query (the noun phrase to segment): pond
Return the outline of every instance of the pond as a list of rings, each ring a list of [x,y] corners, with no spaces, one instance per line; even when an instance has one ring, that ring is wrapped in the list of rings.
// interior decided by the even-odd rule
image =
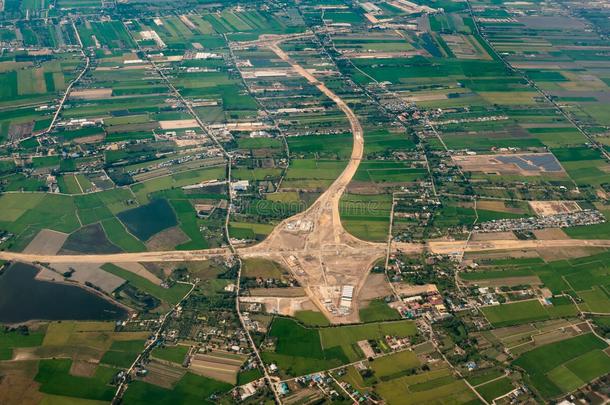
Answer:
[[[127,318],[126,310],[95,294],[77,286],[38,280],[34,279],[39,270],[31,265],[20,263],[13,263],[0,274],[0,323],[18,323],[33,320],[115,320]]]

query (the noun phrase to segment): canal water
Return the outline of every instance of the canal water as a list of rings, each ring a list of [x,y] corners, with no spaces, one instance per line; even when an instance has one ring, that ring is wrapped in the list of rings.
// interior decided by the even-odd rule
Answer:
[[[0,323],[18,323],[33,320],[115,320],[127,318],[127,312],[122,308],[113,304],[97,295],[77,286],[63,284],[37,280],[35,279],[38,269],[30,265],[21,263],[14,263],[4,270],[0,276]]]

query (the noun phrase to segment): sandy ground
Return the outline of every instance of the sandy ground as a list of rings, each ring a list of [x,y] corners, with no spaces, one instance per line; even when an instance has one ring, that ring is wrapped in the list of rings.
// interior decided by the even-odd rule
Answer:
[[[432,284],[418,285],[414,285],[403,283],[393,283],[394,286],[399,295],[410,296],[418,295],[420,294],[432,292],[438,292],[436,285]]]
[[[170,250],[176,246],[189,241],[191,239],[177,226],[165,230],[156,234],[149,239],[146,243],[147,249],[151,251],[155,251]]]
[[[122,285],[125,281],[124,279],[101,269],[99,264],[83,263],[60,263],[52,266],[55,270],[61,273],[74,269],[74,271],[70,279],[78,282],[82,284],[88,282],[98,287],[107,293],[110,293]],[[63,277],[58,274],[53,273],[57,280],[63,280]]]
[[[471,281],[466,281],[462,280],[463,283],[467,285],[476,285],[480,287],[487,287],[489,286],[494,287],[507,286],[528,285],[541,285],[542,281],[536,276],[525,276],[523,277],[509,277],[497,279],[491,279]]]
[[[363,286],[359,296],[359,300],[363,303],[368,302],[374,299],[384,297],[392,294],[392,291],[388,284],[385,274],[381,273],[370,273],[367,278]]]
[[[487,233],[473,233],[471,240],[476,241],[497,240],[501,239],[506,240],[515,240],[517,239],[513,232],[491,232]]]
[[[23,252],[27,254],[54,255],[58,253],[69,235],[67,234],[47,229],[42,229],[28,245]]]
[[[503,154],[485,155],[464,155],[452,156],[453,161],[466,171],[507,174],[516,174],[524,176],[537,176],[543,173],[551,173],[557,175],[565,175],[565,171],[559,171],[547,172],[543,167],[539,167],[535,170],[525,170],[514,163],[503,163],[496,158],[504,156],[514,158],[518,158],[523,155],[531,155],[531,153],[520,154],[516,154],[502,155]]]
[[[581,211],[581,208],[576,201],[530,201],[529,204],[536,214],[540,216],[546,216],[558,214],[576,212]]]
[[[265,311],[269,313],[293,316],[296,312],[304,310],[311,309],[311,302],[309,298],[305,296],[291,298],[287,297],[267,296],[252,296],[248,297],[241,297],[239,302],[250,303],[259,303],[265,305]]]
[[[545,229],[535,230],[532,231],[536,238],[540,240],[569,239],[568,235],[560,228],[549,228]]]
[[[173,120],[159,121],[160,128],[164,130],[178,129],[193,128],[198,128],[199,126],[195,119],[186,119],[182,120]]]
[[[497,211],[504,212],[517,213],[517,214],[526,212],[525,210],[517,208],[512,207],[508,207],[505,205],[505,201],[489,200],[477,200],[477,208],[482,209]]]
[[[112,95],[112,88],[101,88],[99,89],[91,89],[73,90],[70,94],[70,98],[75,99],[82,99],[86,100],[103,99],[110,98]]]

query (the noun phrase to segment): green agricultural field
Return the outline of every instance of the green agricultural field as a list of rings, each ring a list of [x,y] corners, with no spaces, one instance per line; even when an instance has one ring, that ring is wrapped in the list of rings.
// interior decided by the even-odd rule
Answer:
[[[431,371],[421,374],[400,377],[379,383],[376,388],[376,392],[389,404],[394,405],[413,405],[425,403],[476,403],[476,396],[463,381],[455,379],[447,368]]]
[[[544,306],[537,300],[531,300],[514,303],[504,304],[493,306],[489,306],[481,308],[482,312],[491,324],[495,327],[503,327],[544,320],[557,317],[577,315],[577,310],[569,301],[559,301],[554,306]]]
[[[528,373],[528,377],[534,387],[544,398],[550,398],[562,395],[580,383],[572,375],[583,381],[589,381],[592,375],[601,375],[610,365],[610,360],[607,356],[593,362],[590,368],[582,362],[591,360],[589,353],[598,353],[607,347],[606,343],[589,333],[565,340],[553,343],[528,351],[515,361],[513,364],[523,369]],[[559,367],[566,367],[568,371],[552,371]],[[583,355],[588,355],[581,360],[577,360]]]
[[[102,221],[102,225],[107,236],[110,241],[111,242],[127,252],[137,252],[146,250],[145,245],[139,240],[128,232],[123,224],[117,218],[113,218]]]
[[[129,368],[143,349],[144,349],[145,341],[143,340],[135,340],[131,341],[114,341],[108,351],[104,355],[100,361],[104,364],[122,368]]]
[[[155,284],[148,280],[129,271],[123,269],[113,264],[103,264],[102,269],[118,276],[126,280],[135,287],[157,298],[170,304],[175,304],[182,300],[182,299],[190,289],[189,285],[177,283],[169,288],[164,288]]]
[[[350,345],[354,344],[361,340],[366,340],[370,339],[374,340],[383,339],[386,335],[402,337],[414,336],[418,332],[415,325],[412,321],[404,320],[399,321],[372,323],[368,324],[351,326],[342,326],[330,328],[325,328],[320,330],[320,336],[323,347],[327,348]]]
[[[178,224],[175,213],[169,203],[164,199],[156,199],[146,205],[143,205],[137,208],[122,212],[117,215],[119,219],[123,222],[131,234],[143,241],[147,240],[155,234]]]
[[[371,367],[377,377],[384,381],[399,377],[409,371],[420,366],[420,362],[415,353],[411,351],[404,351],[393,354],[376,359],[371,363]]]
[[[35,332],[23,334],[17,331],[9,332],[10,331],[0,332],[0,360],[8,360],[12,358],[14,348],[25,347],[34,347],[42,345],[44,334],[43,332]]]
[[[339,346],[328,350],[323,348],[320,339],[320,334],[317,328],[305,328],[293,320],[285,318],[275,318],[268,335],[276,341],[275,351],[271,352],[267,351],[263,352],[263,360],[268,363],[274,363],[287,375],[296,376],[335,367],[348,362],[348,359]]]
[[[126,392],[124,399],[126,403],[142,404],[151,403],[177,403],[189,405],[204,404],[212,404],[216,403],[213,397],[214,394],[222,394],[230,390],[233,387],[229,384],[190,373],[186,373],[172,389],[163,388],[155,385],[140,381],[136,381],[130,384],[129,388]]]
[[[492,381],[476,387],[476,389],[482,397],[489,402],[491,402],[495,399],[506,394],[514,389],[514,387],[511,382],[508,378],[504,377],[504,378],[497,379]]]
[[[386,302],[380,299],[375,299],[369,303],[366,307],[360,309],[359,312],[360,320],[363,322],[372,322],[392,320],[397,320],[401,318],[400,314],[394,309],[388,306]]]
[[[72,363],[71,359],[40,360],[37,376],[36,374],[35,381],[39,383],[41,392],[57,395],[62,395],[79,398],[104,401],[109,401],[113,398],[115,389],[109,384],[116,373],[114,369],[99,365],[93,377],[80,377],[71,375],[69,371]]]
[[[251,258],[249,259],[243,259],[243,265],[242,274],[244,277],[261,278],[270,278],[281,279],[286,272],[286,270],[276,262],[270,260],[255,258]]]
[[[159,359],[168,361],[180,364],[182,364],[190,348],[189,346],[177,345],[179,346],[168,346],[157,348],[153,351],[152,356]]]
[[[331,324],[326,317],[320,312],[308,310],[302,310],[296,312],[294,316],[300,322],[307,326],[328,326]]]

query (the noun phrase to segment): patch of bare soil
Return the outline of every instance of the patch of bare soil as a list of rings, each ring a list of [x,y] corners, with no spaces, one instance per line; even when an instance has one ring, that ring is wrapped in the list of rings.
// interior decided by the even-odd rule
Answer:
[[[38,391],[40,385],[32,379],[22,375],[16,374],[0,375],[0,404],[10,404],[31,405],[39,404],[43,398],[43,394]]]
[[[44,396],[38,392],[39,384],[33,381],[33,379],[37,372],[38,368],[36,361],[20,361],[18,362],[13,361],[9,362],[0,362],[0,404],[38,404]]]
[[[506,286],[529,285],[541,285],[542,281],[536,276],[525,276],[521,277],[509,277],[496,279],[492,279],[471,281],[462,281],[468,285],[473,285],[475,284],[481,287],[489,287],[487,286],[495,287]]]
[[[491,232],[487,233],[473,233],[471,240],[475,241],[496,240],[515,240],[517,239],[513,232]]]
[[[89,377],[93,377],[97,368],[98,364],[96,363],[78,360],[74,360],[70,369],[70,374],[76,376]]]
[[[146,245],[149,251],[155,251],[172,250],[176,246],[187,242],[191,239],[177,226],[176,226],[158,233],[151,237],[146,243]]]
[[[54,255],[58,253],[65,242],[69,235],[64,233],[59,232],[48,229],[42,229],[23,251],[23,253],[31,254],[50,255]]]
[[[525,213],[525,210],[519,208],[513,207],[506,207],[505,201],[491,200],[481,200],[477,202],[477,208],[487,210],[512,213],[521,214]]]
[[[34,121],[30,121],[25,123],[13,124],[10,125],[8,133],[8,137],[10,141],[16,141],[27,137],[31,135],[34,127]]]
[[[75,90],[70,93],[70,99],[99,99],[110,98],[112,95],[112,88],[100,88],[98,89],[91,89]]]
[[[394,287],[399,295],[412,296],[430,292],[438,292],[437,286],[433,284],[415,285],[404,283],[394,283]]]
[[[562,229],[558,228],[546,228],[548,229],[532,230],[537,239],[542,240],[550,240],[565,239],[569,239],[569,237]]]
[[[546,248],[540,248],[536,250],[540,257],[547,261],[551,261],[565,259],[585,257],[604,252],[607,249],[598,247],[577,247],[575,246],[568,249]]]
[[[558,214],[568,213],[581,211],[581,208],[577,202],[573,201],[530,201],[529,203],[531,207],[537,215],[542,216],[546,216]]]
[[[361,290],[359,295],[359,299],[363,302],[368,302],[374,299],[384,297],[392,293],[391,289],[386,279],[385,274],[381,273],[370,273],[367,278]]]
[[[142,380],[148,383],[156,385],[165,388],[172,388],[173,385],[179,381],[186,372],[186,369],[184,369],[173,366],[168,362],[163,362],[158,360],[152,359],[150,363],[147,366],[148,373]]]
[[[515,251],[499,252],[466,252],[464,259],[467,260],[473,260],[477,259],[488,260],[507,259],[512,258],[530,258],[539,257],[537,252],[533,250],[513,250]]]
[[[218,380],[233,384],[235,384],[237,376],[237,373],[243,363],[244,359],[236,359],[213,355],[214,353],[209,354],[197,354],[192,358],[189,370],[200,375]]]
[[[300,287],[289,287],[287,288],[255,288],[249,290],[251,296],[266,297],[302,297],[306,295],[304,289]]]

